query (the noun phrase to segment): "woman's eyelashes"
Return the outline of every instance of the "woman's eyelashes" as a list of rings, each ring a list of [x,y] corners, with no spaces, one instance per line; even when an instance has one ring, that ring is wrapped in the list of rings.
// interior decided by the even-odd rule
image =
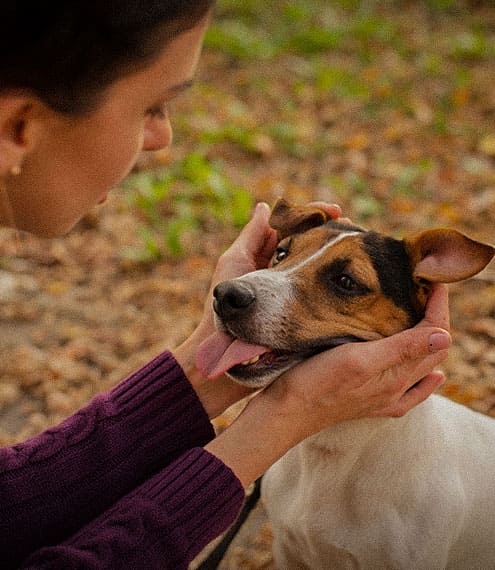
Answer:
[[[165,96],[165,100],[157,104],[152,106],[146,110],[146,116],[150,118],[156,118],[162,120],[168,118],[170,107],[174,100],[182,94],[186,90],[190,88],[194,81],[190,80],[183,83],[171,89],[169,93]]]

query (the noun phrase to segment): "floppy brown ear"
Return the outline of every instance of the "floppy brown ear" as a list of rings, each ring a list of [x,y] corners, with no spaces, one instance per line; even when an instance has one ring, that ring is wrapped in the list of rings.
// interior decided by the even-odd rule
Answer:
[[[480,272],[491,260],[495,254],[495,247],[475,241],[456,230],[450,229],[434,229],[425,231],[412,238],[404,240],[405,245],[412,263],[414,280],[422,279],[432,282],[450,283],[466,279]]]
[[[312,228],[323,224],[329,220],[329,216],[323,210],[313,207],[293,205],[284,199],[278,199],[273,208],[269,223],[271,227],[277,230],[279,241],[290,235],[297,233],[302,233]]]

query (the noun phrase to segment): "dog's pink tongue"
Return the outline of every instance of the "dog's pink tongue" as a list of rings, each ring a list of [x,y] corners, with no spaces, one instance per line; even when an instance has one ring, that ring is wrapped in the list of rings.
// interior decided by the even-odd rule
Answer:
[[[225,333],[217,331],[201,343],[196,354],[196,365],[203,375],[209,379],[215,379],[219,377],[232,367],[254,357],[270,351],[270,349],[262,346],[250,344],[231,337]]]

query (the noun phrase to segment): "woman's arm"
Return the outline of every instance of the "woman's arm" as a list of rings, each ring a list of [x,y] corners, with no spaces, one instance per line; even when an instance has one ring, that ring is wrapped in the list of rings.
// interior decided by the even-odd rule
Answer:
[[[60,542],[103,512],[141,483],[175,459],[185,450],[203,445],[215,436],[207,416],[194,391],[177,363],[170,353],[165,352],[112,390],[95,398],[89,405],[57,426],[26,442],[0,450],[0,558],[5,566],[10,559],[14,567],[31,552],[42,545]]]
[[[37,551],[20,567],[24,570],[58,570],[62,568],[78,568],[88,570],[142,569],[179,570],[186,569],[190,561],[213,539],[233,523],[243,502],[244,494],[241,484],[227,466],[203,449],[197,447],[182,455],[166,468],[63,543]]]

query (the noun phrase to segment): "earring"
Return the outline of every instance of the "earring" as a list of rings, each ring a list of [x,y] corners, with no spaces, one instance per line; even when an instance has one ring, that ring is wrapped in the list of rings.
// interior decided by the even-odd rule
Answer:
[[[12,167],[11,166],[10,173],[13,176],[18,176],[21,172],[21,167],[18,165],[16,165]]]

